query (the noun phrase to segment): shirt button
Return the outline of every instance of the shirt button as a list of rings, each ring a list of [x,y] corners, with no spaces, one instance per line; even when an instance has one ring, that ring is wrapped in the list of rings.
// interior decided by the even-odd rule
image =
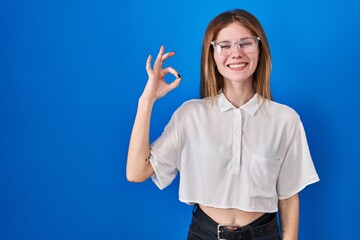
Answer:
[[[237,130],[236,133],[238,136],[240,134],[240,130]]]

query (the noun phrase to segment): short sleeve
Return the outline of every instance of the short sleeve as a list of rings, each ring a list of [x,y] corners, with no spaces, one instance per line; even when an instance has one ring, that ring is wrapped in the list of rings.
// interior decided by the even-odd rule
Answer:
[[[319,178],[314,166],[310,153],[304,129],[302,122],[299,120],[295,133],[291,141],[290,146],[286,154],[281,167],[277,184],[277,190],[279,199],[285,199],[290,197],[294,195],[299,192],[306,187],[306,186],[319,181]]]
[[[180,152],[180,141],[179,134],[177,130],[176,117],[176,111],[166,126],[163,132],[160,137],[153,142],[150,146],[150,162],[154,170],[154,174],[152,175],[152,179],[157,186],[161,189],[163,189],[169,185],[173,181],[176,176],[178,172],[178,167]]]

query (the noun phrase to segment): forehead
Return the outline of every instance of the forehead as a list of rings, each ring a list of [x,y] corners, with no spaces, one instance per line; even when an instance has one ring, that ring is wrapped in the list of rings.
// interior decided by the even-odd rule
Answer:
[[[232,23],[220,30],[216,37],[216,40],[220,40],[237,39],[245,37],[252,36],[253,35],[251,31],[238,22],[234,22]]]

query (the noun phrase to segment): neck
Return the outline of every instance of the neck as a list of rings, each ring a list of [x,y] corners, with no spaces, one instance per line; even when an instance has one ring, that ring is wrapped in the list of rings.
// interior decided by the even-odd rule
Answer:
[[[238,86],[224,86],[223,92],[227,98],[234,106],[238,108],[245,104],[247,102],[254,96],[255,92],[252,85],[252,81],[251,84],[241,84]]]

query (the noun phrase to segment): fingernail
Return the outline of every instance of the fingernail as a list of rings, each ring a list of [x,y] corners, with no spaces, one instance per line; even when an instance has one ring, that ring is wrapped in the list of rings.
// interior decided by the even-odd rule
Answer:
[[[177,76],[178,74],[178,78],[181,78],[180,74],[178,72]]]

